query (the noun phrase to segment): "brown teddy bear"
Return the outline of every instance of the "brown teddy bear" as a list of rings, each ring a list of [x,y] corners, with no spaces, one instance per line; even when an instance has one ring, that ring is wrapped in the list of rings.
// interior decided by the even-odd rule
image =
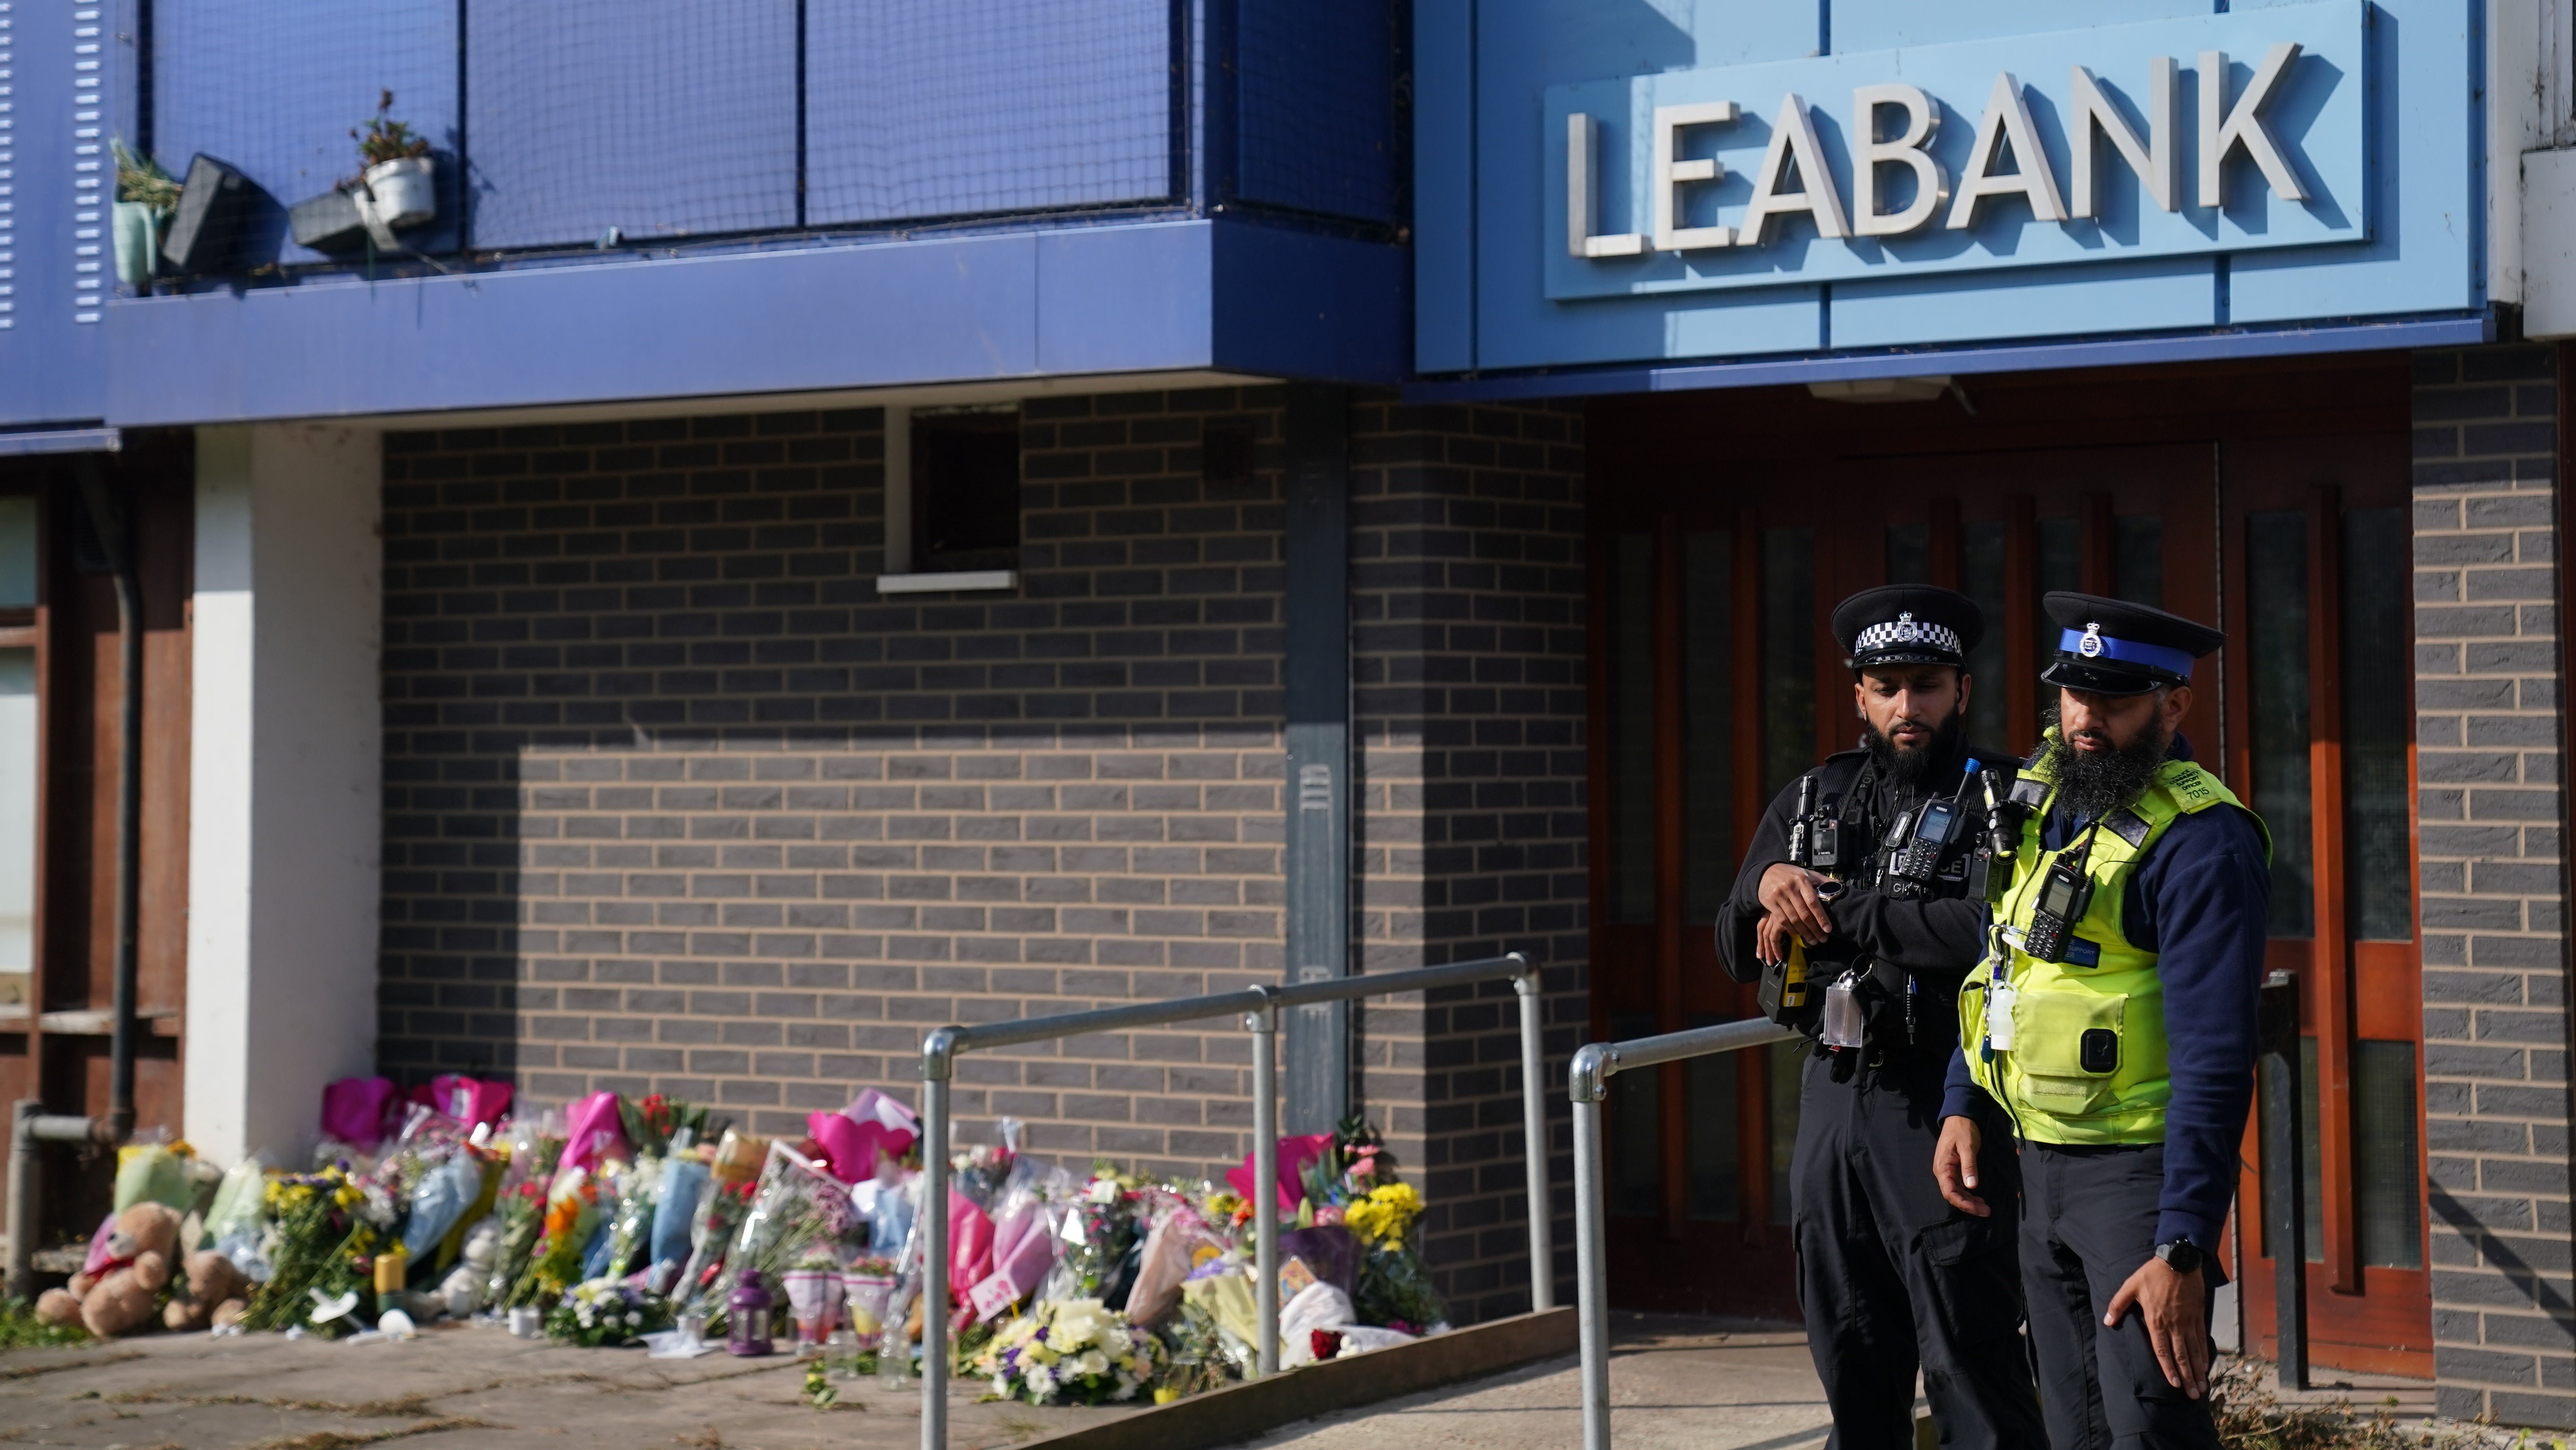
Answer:
[[[174,1331],[201,1331],[211,1326],[223,1305],[245,1304],[251,1281],[224,1254],[211,1250],[201,1250],[187,1257],[185,1282],[163,1310],[163,1326]]]
[[[158,1291],[170,1281],[182,1214],[167,1205],[147,1202],[134,1205],[117,1214],[107,1248],[110,1267],[96,1278],[86,1273],[74,1275],[66,1289],[47,1291],[35,1309],[40,1322],[52,1325],[82,1324],[94,1337],[109,1338],[139,1329],[151,1321]]]

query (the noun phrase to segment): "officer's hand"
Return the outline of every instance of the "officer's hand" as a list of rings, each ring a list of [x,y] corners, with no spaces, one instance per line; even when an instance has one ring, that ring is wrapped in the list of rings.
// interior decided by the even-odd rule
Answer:
[[[1776,863],[1766,870],[1758,887],[1758,899],[1769,915],[1810,946],[1822,944],[1832,935],[1833,926],[1825,905],[1815,888],[1828,877],[1789,863]]]
[[[1935,1151],[1932,1168],[1942,1196],[1953,1208],[1978,1217],[1990,1216],[1991,1208],[1973,1191],[1978,1185],[1977,1175],[1982,1133],[1975,1119],[1955,1115],[1944,1120]]]
[[[2179,1274],[2160,1258],[2150,1257],[2127,1281],[2110,1302],[2104,1323],[2115,1328],[2133,1303],[2142,1312],[2156,1357],[2168,1382],[2195,1399],[2205,1397],[2210,1356],[2204,1309],[2206,1287],[2202,1273]]]

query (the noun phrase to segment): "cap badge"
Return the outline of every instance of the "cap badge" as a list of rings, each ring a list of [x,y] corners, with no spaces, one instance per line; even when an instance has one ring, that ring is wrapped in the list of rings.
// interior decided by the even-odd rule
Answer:
[[[2101,633],[2101,625],[2097,622],[2088,623],[2084,633],[2078,644],[2078,652],[2087,659],[2099,657],[2105,651]]]
[[[1910,611],[1905,611],[1900,613],[1892,633],[1893,638],[1906,642],[1919,642],[1921,634]]]

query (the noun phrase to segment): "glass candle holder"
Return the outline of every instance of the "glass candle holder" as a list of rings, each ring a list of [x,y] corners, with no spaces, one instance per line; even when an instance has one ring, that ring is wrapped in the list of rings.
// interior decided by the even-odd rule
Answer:
[[[728,1351],[734,1355],[745,1357],[765,1356],[773,1353],[772,1326],[774,1299],[756,1269],[745,1269],[728,1300]]]

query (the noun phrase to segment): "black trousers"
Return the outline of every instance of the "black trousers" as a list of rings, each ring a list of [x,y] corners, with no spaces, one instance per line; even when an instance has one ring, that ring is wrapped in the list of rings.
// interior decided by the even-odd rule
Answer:
[[[2165,1450],[2165,1446],[2217,1450],[2219,1442],[2206,1400],[2192,1400],[2163,1376],[2141,1313],[2133,1308],[2115,1329],[2102,1325],[2110,1300],[2152,1253],[2163,1179],[2164,1146],[2060,1147],[2026,1143],[2021,1154],[2025,1203],[2020,1258],[2049,1439],[2053,1450]]]
[[[2010,1134],[2000,1123],[1986,1126],[1979,1187],[1994,1216],[1982,1219],[1958,1213],[1941,1198],[1932,1175],[1947,1048],[1915,1050],[1883,1069],[1836,1084],[1820,1056],[1806,1063],[1791,1186],[1799,1297],[1813,1358],[1835,1422],[1829,1450],[1912,1450],[1913,1403],[1919,1365],[1942,1444],[1955,1450],[2041,1450],[2047,1443],[2023,1339],[2021,1283],[2014,1259],[2017,1178]]]

